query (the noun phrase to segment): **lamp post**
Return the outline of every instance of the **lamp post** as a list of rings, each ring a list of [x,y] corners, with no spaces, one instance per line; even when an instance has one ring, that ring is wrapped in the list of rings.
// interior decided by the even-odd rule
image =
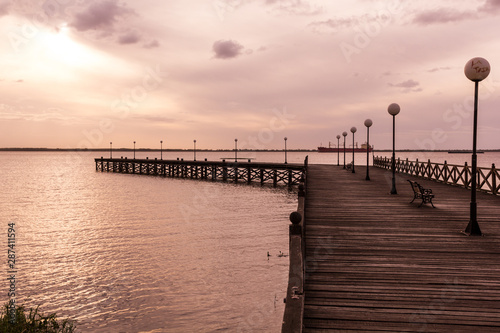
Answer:
[[[347,133],[345,130],[342,134],[344,138],[343,151],[344,155],[343,160],[343,169],[347,168],[346,167],[345,162],[346,158],[345,154],[346,156],[345,143],[345,139],[347,135]]]
[[[110,160],[112,157],[112,142],[110,142]]]
[[[339,166],[339,157],[340,149],[339,140],[341,136],[339,135],[336,136],[336,137],[338,141],[337,148],[337,166]]]
[[[352,132],[353,136],[352,154],[352,173],[355,173],[355,167],[354,169],[355,163],[355,153],[354,148],[355,150],[354,143],[354,134],[357,130],[357,128],[355,127],[353,127],[349,130]]]
[[[162,159],[162,145],[163,141],[161,140],[160,142],[161,146],[161,150],[160,148],[161,152],[161,161]]]
[[[392,167],[391,165],[392,171],[392,183],[391,194],[397,194],[397,192],[395,182],[395,117],[400,111],[400,107],[397,103],[393,103],[388,106],[388,113],[393,116],[393,142],[392,163]]]
[[[475,83],[474,102],[473,134],[472,170],[471,179],[471,191],[470,214],[470,220],[464,232],[469,235],[482,235],[477,219],[477,207],[476,196],[477,184],[476,186],[477,178],[477,154],[476,150],[477,140],[477,117],[478,95],[478,83],[487,77],[490,72],[490,66],[488,61],[483,58],[477,57],[468,61],[465,66],[464,71],[467,78]]]
[[[134,154],[133,158],[135,159],[135,154],[136,146],[135,148],[136,142],[136,141],[133,142],[134,146]]]
[[[369,138],[369,129],[372,125],[373,123],[371,119],[366,119],[364,123],[364,124],[367,128],[367,161],[366,176],[365,180],[370,180],[369,173],[369,153],[370,149]]]
[[[194,146],[193,152],[194,154],[194,161],[196,161],[196,140],[193,140]]]
[[[283,163],[287,164],[287,137],[284,137],[285,149],[285,162]]]
[[[235,162],[237,162],[237,149],[238,151],[237,147],[237,143],[238,139],[236,137],[235,140]]]

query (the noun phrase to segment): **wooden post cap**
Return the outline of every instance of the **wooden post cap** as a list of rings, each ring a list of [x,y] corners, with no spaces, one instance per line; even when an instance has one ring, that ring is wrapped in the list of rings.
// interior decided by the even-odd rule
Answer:
[[[296,211],[295,211],[290,214],[289,218],[293,225],[294,223],[294,225],[298,224],[302,221],[302,217],[300,213]]]

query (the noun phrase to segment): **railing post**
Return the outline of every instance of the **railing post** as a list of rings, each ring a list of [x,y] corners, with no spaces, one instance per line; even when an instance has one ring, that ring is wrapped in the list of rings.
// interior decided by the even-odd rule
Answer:
[[[496,172],[496,168],[494,163],[492,163],[491,173],[492,177],[492,194],[497,195],[497,189]]]
[[[448,182],[448,167],[446,159],[444,162],[444,167],[443,165],[444,171],[444,179],[443,179],[445,184],[449,183]]]
[[[416,158],[415,174],[417,177],[419,173],[419,165],[418,158]]]
[[[248,166],[247,169],[247,183],[250,184],[251,182],[251,167]]]
[[[468,166],[467,162],[465,162],[464,167],[465,180],[465,184],[464,185],[467,190],[469,188],[468,183],[469,183],[468,170]]]

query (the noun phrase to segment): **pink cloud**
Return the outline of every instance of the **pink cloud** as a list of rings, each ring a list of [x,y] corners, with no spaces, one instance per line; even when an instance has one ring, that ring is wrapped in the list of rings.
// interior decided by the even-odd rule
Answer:
[[[111,28],[118,19],[126,14],[133,13],[131,9],[121,6],[115,1],[108,0],[102,2],[92,3],[85,11],[75,14],[73,22],[70,25],[74,27],[79,31],[85,31],[93,29]]]
[[[416,15],[413,21],[415,23],[423,25],[435,24],[453,22],[457,22],[469,19],[473,19],[477,17],[476,13],[470,12],[461,12],[457,10],[449,8],[441,8],[434,10],[422,11]]]
[[[479,10],[482,11],[490,13],[492,13],[496,12],[500,10],[500,0],[486,0],[483,6],[479,7]]]
[[[135,32],[129,32],[125,34],[124,34],[119,37],[118,42],[120,44],[134,44],[140,41],[141,38],[140,35]]]
[[[215,58],[221,59],[225,59],[234,58],[242,54],[242,52],[244,48],[242,45],[235,41],[229,40],[223,41],[225,40],[218,40],[220,41],[216,41],[213,45],[213,50],[215,54]]]

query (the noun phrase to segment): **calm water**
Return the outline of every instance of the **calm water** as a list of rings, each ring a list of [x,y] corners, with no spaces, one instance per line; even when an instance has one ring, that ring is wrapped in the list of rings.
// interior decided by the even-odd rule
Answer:
[[[249,186],[116,174],[96,173],[93,159],[79,160],[66,153],[1,153],[2,190],[0,196],[0,219],[3,230],[0,245],[6,250],[7,222],[16,222],[17,256],[17,302],[40,306],[43,312],[57,311],[59,315],[77,318],[81,332],[212,332],[216,331],[277,332],[281,325],[288,274],[288,258],[275,256],[281,251],[288,252],[288,214],[296,208],[296,195],[283,190]],[[6,282],[2,284],[1,301],[6,302],[7,286]],[[267,251],[274,255],[268,260]]]
[[[17,302],[33,306],[39,305],[42,312],[56,312],[62,316],[76,319],[81,332],[280,332],[288,272],[288,258],[275,256],[279,251],[288,252],[288,214],[296,208],[296,194],[283,190],[240,185],[95,172],[94,157],[100,157],[101,153],[10,153],[0,153],[2,181],[0,196],[0,223],[4,229],[0,238],[0,246],[6,250],[8,222],[16,222]],[[470,159],[470,155],[438,153],[403,153],[399,157],[462,164]],[[288,153],[289,163],[301,163],[307,154],[311,163],[337,163],[337,154],[299,153]],[[258,161],[283,162],[283,152],[268,153],[240,153],[239,157],[254,158]],[[479,165],[488,166],[500,159],[499,153],[479,154]],[[234,157],[231,153],[199,153],[197,159],[217,160]],[[192,153],[165,153],[163,157],[192,159]],[[1,301],[6,303],[7,285],[5,281],[0,287]],[[356,154],[356,164],[366,164],[366,154]],[[137,157],[159,157],[152,153],[145,154],[138,152]],[[391,153],[377,153],[383,157]],[[352,154],[345,159],[350,163]],[[268,260],[267,251],[273,255]]]

